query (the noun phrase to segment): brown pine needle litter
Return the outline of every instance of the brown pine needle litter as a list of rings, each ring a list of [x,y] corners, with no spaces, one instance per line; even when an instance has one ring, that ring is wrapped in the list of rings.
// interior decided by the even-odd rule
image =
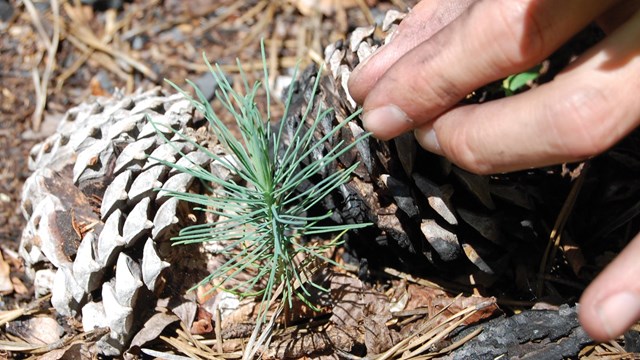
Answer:
[[[168,1],[131,1],[122,10],[106,9],[103,22],[97,21],[98,15],[79,1],[51,0],[47,13],[37,9],[38,1],[24,0],[21,6],[34,34],[34,54],[29,58],[33,65],[28,74],[33,84],[31,119],[30,127],[36,132],[50,114],[60,112],[94,95],[109,95],[115,88],[129,94],[137,88],[148,88],[159,83],[166,77],[173,79],[195,78],[209,70],[199,57],[204,49],[212,63],[222,60],[221,69],[235,78],[240,78],[235,58],[241,58],[242,70],[251,76],[262,69],[262,62],[254,58],[259,41],[263,37],[269,55],[268,66],[272,84],[298,64],[303,68],[311,63],[322,64],[324,46],[343,38],[351,28],[373,23],[375,15],[370,7],[378,1],[361,0],[347,1],[329,1],[335,5],[334,14],[328,15],[316,10],[304,15],[299,1],[233,0],[218,1],[184,11],[164,11],[162,19],[154,16],[152,11]],[[288,325],[271,323],[267,332],[256,332],[251,336],[223,339],[222,316],[218,311],[214,316],[214,333],[207,336],[193,335],[183,324],[171,335],[161,335],[160,348],[142,348],[145,354],[168,359],[234,359],[249,358],[263,350],[272,342],[295,333],[306,331],[305,324]],[[442,347],[441,341],[491,303],[468,306],[448,316],[446,305],[433,315],[433,309],[425,307],[403,312],[396,312],[388,324],[398,327],[414,324],[417,330],[374,359],[430,359],[454,350],[484,331],[479,328],[455,342]],[[545,286],[559,284],[580,290],[585,284],[564,279],[552,271],[561,250],[566,258],[573,245],[564,229],[583,185],[586,170],[575,181],[551,231],[544,257],[540,263],[535,292],[544,296]],[[39,354],[80,342],[89,343],[105,329],[99,329],[92,332],[76,334],[63,339],[58,343],[45,346],[28,343],[9,334],[0,343],[0,350],[21,353],[36,359]],[[467,286],[417,277],[391,269],[384,269],[385,275],[413,284],[450,293],[477,294],[480,290],[472,284]],[[580,357],[598,359],[621,359],[638,358],[626,352],[619,342],[586,346]],[[0,325],[49,310],[41,308],[44,297],[36,305],[0,312]],[[496,303],[517,309],[530,307],[537,302],[497,298]],[[98,90],[90,87],[86,81],[98,79],[98,73],[102,76]],[[184,47],[169,41],[177,34],[184,36]],[[639,206],[624,219],[620,219],[620,227],[637,215]],[[391,0],[397,8],[406,9],[408,4],[401,0]],[[313,323],[318,329],[325,329],[326,318]],[[349,358],[359,357],[336,349],[336,353]],[[347,3],[354,3],[359,12],[354,15],[353,8],[347,9]],[[12,136],[9,131],[0,128],[0,136]],[[224,38],[224,34],[241,34],[236,37]],[[135,47],[131,44],[139,40],[141,45]],[[348,269],[352,275],[359,269]],[[452,305],[460,295],[451,299]],[[214,43],[231,39],[226,43]]]

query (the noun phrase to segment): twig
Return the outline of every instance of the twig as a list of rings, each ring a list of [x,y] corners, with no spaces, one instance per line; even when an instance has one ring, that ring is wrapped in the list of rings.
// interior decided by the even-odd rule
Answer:
[[[265,0],[261,0],[257,4],[247,11],[242,14],[236,21],[238,23],[243,23],[247,22],[251,19],[262,14],[263,14],[264,10],[270,2]],[[244,4],[246,2],[239,1],[240,4]],[[252,32],[256,32],[255,30]],[[276,6],[278,5],[273,4]],[[271,18],[268,19],[271,20]],[[267,21],[270,22],[272,21]]]
[[[80,341],[84,343],[91,342],[109,333],[109,328],[95,328],[97,329],[66,337],[52,343],[44,345],[40,344],[33,344],[27,343],[21,340],[19,341],[0,341],[0,350],[18,352],[24,352],[35,355],[47,353],[57,349],[60,349],[64,347]],[[12,338],[8,333],[6,337]],[[17,339],[19,338],[15,337],[13,338]]]
[[[184,323],[181,322],[182,329],[178,329],[177,332],[178,335],[194,346],[195,352],[205,357],[208,357],[214,354],[211,349],[204,345],[198,340],[194,337],[186,327]]]
[[[18,309],[6,311],[0,311],[0,326],[17,319],[23,316],[32,314],[37,312],[41,310],[43,303],[50,300],[51,295],[47,295],[28,304],[26,307]]]
[[[384,268],[383,270],[386,274],[403,279],[424,286],[435,289],[452,292],[450,291],[461,292],[469,294],[473,293],[470,288],[463,285],[448,282],[440,281],[439,282],[445,284],[442,286],[437,283],[428,280],[423,278],[419,278],[409,274],[401,272],[397,270],[390,268]]]
[[[422,324],[418,326],[415,332],[417,335],[426,331],[435,324],[435,322],[439,317],[447,309],[456,301],[460,298],[462,294],[458,294],[448,305],[444,307],[437,313],[427,320]],[[375,359],[376,360],[384,360],[389,359],[404,349],[409,343],[413,341],[415,337],[407,337],[401,341]]]
[[[223,344],[224,345],[223,352],[219,356],[225,359],[239,359],[243,356],[240,350],[234,350],[236,349],[241,349],[246,343],[247,339],[243,338],[235,338],[233,339],[226,339]],[[214,346],[218,340],[214,339],[204,339],[199,342],[205,345]],[[233,350],[228,350],[232,348]]]
[[[42,60],[43,54],[40,50],[36,56],[38,60],[34,62],[33,68],[31,70],[31,76],[33,83],[35,93],[36,101],[36,110],[41,100],[42,94],[40,72],[39,74],[37,66]]]
[[[294,47],[296,52],[295,55],[297,59],[303,59],[304,55],[305,49],[307,49],[307,41],[308,25],[304,24],[303,26],[300,26],[300,30],[297,32]]]
[[[541,297],[543,293],[545,275],[549,270],[552,265],[561,241],[562,234],[567,221],[572,211],[581,188],[584,182],[588,168],[588,163],[584,163],[584,167],[578,177],[574,182],[570,191],[557,218],[553,228],[550,234],[546,249],[540,264],[538,275],[536,290],[537,297]]]
[[[225,12],[216,16],[209,22],[203,25],[199,28],[194,31],[193,34],[194,37],[200,37],[213,28],[218,25],[225,21],[229,16],[234,15],[238,13],[238,9],[246,3],[243,1],[234,1],[233,5],[229,6]],[[216,6],[220,7],[218,4]]]
[[[28,352],[35,355],[47,353],[65,347],[74,343],[79,342],[86,343],[95,341],[100,338],[109,333],[110,329],[107,327],[100,328],[96,328],[92,330],[74,335],[69,335],[64,338],[47,345],[41,346],[32,350]]]
[[[323,65],[325,62],[323,57],[318,52],[313,49],[309,49],[308,51],[308,55],[315,63],[319,65]]]
[[[41,125],[44,112],[47,101],[47,96],[48,84],[54,69],[60,37],[60,8],[58,0],[51,0],[51,7],[53,15],[53,36],[49,39],[43,27],[39,17],[31,0],[25,0],[24,4],[30,14],[33,23],[46,47],[47,55],[45,62],[45,68],[41,77],[37,72],[37,63],[33,66],[32,73],[36,89],[36,104],[34,112],[32,116],[32,127],[34,131],[39,131]]]
[[[237,47],[234,48],[229,52],[234,53],[239,53],[249,44],[255,40],[261,34],[265,33],[264,29],[269,25],[273,23],[273,19],[277,5],[276,3],[263,0],[259,3],[251,10],[248,11],[249,15],[254,13],[253,9],[257,9],[264,4],[268,4],[263,12],[264,12],[259,18],[257,24],[252,27],[250,32],[241,42]],[[246,14],[243,18],[247,17]],[[258,13],[256,11],[256,16]]]
[[[81,42],[89,47],[108,55],[127,64],[156,83],[160,81],[160,77],[148,67],[139,61],[134,59],[129,55],[121,51],[116,50],[109,46],[99,39],[96,36],[83,22],[76,13],[68,6],[66,6],[68,13],[72,20],[76,22],[76,26],[67,29],[69,33],[77,38]]]
[[[81,56],[69,67],[62,73],[57,77],[56,84],[56,90],[59,91],[63,88],[62,87],[68,78],[75,74],[86,62],[90,58],[93,53],[93,50],[88,50],[90,51],[83,52]]]
[[[105,56],[94,56],[95,50],[86,46],[78,39],[72,35],[68,34],[67,38],[72,44],[82,52],[82,55],[69,67],[61,74],[56,78],[56,90],[60,90],[67,79],[76,73],[79,68],[83,65],[93,56],[95,60],[108,70],[124,80],[127,80],[128,76],[122,71],[114,61],[105,61]],[[101,40],[106,43],[108,43],[112,41],[116,33],[127,25],[131,20],[135,13],[132,11],[129,11],[122,20],[118,21],[115,26],[107,27],[107,31]],[[145,5],[143,9],[158,2],[158,0],[154,0]],[[62,23],[61,28],[66,32],[68,32]],[[77,17],[71,17],[77,22]]]
[[[197,18],[198,20],[219,9],[223,4],[216,2],[203,10],[199,10],[196,14],[192,14],[181,16],[171,19],[164,19],[159,25],[155,22],[151,22],[124,32],[120,38],[123,41],[128,41],[137,36],[144,33],[151,37],[178,25],[188,23]],[[243,5],[244,1],[237,1],[234,5],[228,8],[223,14],[214,16],[210,22],[195,30],[193,34],[193,38],[199,38],[203,36],[205,32],[219,24],[229,17],[230,15],[237,14],[237,9]],[[136,14],[143,13],[148,9],[156,6],[161,1],[155,0],[146,3],[139,7],[132,9],[131,14]]]
[[[445,322],[437,326],[426,334],[416,339],[416,344],[423,344],[413,351],[405,355],[403,355],[401,359],[410,359],[427,350],[436,343],[441,340],[457,327],[464,323],[467,319],[478,311],[480,307],[478,306],[472,306],[457,313],[452,316]],[[461,316],[462,316],[458,321],[453,322],[443,330],[439,331],[441,327],[450,322],[454,319]]]
[[[322,26],[322,16],[318,11],[311,17],[308,31],[311,35],[311,39],[309,39],[309,43],[306,44],[306,48],[309,52],[314,50],[318,53],[323,53],[323,48],[321,42],[321,34],[324,32],[321,30]]]
[[[238,73],[241,68],[243,72],[261,71],[263,67],[262,61],[254,61],[252,62],[243,62],[239,67],[235,64],[221,64],[219,65],[222,71],[226,73]],[[197,72],[208,72],[209,70],[205,64],[194,63],[173,59],[166,59],[165,64],[172,66],[178,66],[187,70]],[[279,60],[280,66],[287,68],[294,67],[297,63],[297,58],[293,57],[281,57]]]
[[[610,233],[633,220],[640,214],[640,200],[637,203],[629,208],[620,215],[611,221],[609,221],[605,224],[602,224],[597,231],[593,234],[593,238],[598,238],[606,235]]]
[[[375,25],[375,19],[372,14],[365,0],[356,0],[356,2],[358,6],[364,15],[369,25]]]
[[[11,341],[0,340],[0,350],[4,351],[17,352],[25,352],[34,350],[40,347],[42,345],[36,345],[23,342]]]
[[[85,54],[87,54],[95,59],[100,65],[108,70],[112,73],[124,80],[126,80],[128,76],[116,63],[112,58],[107,55],[103,53],[95,53],[94,50],[86,46],[81,40],[70,34],[67,34],[66,39],[73,45]]]
[[[553,282],[564,285],[564,286],[571,287],[575,289],[580,291],[584,291],[585,287],[585,285],[581,283],[558,277],[550,276],[552,275],[545,274],[543,280]]]
[[[192,360],[192,358],[178,355],[170,354],[169,353],[152,350],[150,349],[142,348],[141,350],[144,354],[156,357],[156,358],[168,360]]]
[[[243,353],[242,360],[249,360],[254,358],[260,348],[268,343],[272,335],[276,318],[280,316],[284,308],[284,301],[278,305],[275,311],[271,316],[270,320],[266,325],[262,324],[256,325],[248,342]],[[285,284],[280,284],[280,285],[271,297],[269,302],[260,304],[262,305],[265,312],[269,309],[279,296],[283,293]],[[257,313],[262,314],[262,310]]]
[[[468,334],[462,338],[448,346],[442,349],[437,353],[440,354],[444,354],[454,350],[458,348],[463,345],[470,340],[475,337],[483,331],[483,327],[478,327],[478,328]]]
[[[164,336],[160,336],[160,339],[164,341],[186,355],[191,359],[195,359],[202,360],[202,358],[198,356],[193,352],[194,348],[176,338],[171,338]]]
[[[222,323],[221,314],[219,308],[216,308],[215,314],[216,318],[215,323],[215,328],[214,328],[216,340],[216,346],[217,352],[221,354],[224,353],[223,344],[222,334],[221,321]]]
[[[45,30],[43,26],[37,11],[31,0],[24,0],[23,2],[27,11],[28,12],[32,22],[36,29],[40,39],[44,44],[44,48],[50,48],[52,44],[51,40]]]
[[[72,29],[71,32],[74,35],[80,40],[90,47],[107,54],[117,59],[122,61],[131,66],[154,82],[159,82],[160,80],[158,75],[145,65],[126,54],[120,51],[115,50],[100,41],[91,34],[84,33],[77,29]]]

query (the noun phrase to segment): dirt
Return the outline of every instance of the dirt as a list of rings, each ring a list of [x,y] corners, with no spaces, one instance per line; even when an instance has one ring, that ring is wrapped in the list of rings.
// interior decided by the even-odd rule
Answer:
[[[30,148],[55,130],[56,122],[66,110],[94,96],[106,96],[120,89],[126,92],[158,86],[169,88],[161,79],[170,79],[182,87],[188,78],[207,88],[206,66],[202,60],[203,52],[211,61],[233,70],[237,58],[249,67],[259,64],[260,39],[273,39],[277,73],[288,75],[299,57],[301,68],[313,61],[310,54],[321,57],[324,46],[346,35],[350,29],[367,24],[364,14],[351,2],[346,2],[345,9],[334,9],[329,1],[320,2],[331,15],[325,16],[316,12],[305,2],[300,2],[299,8],[291,4],[277,5],[262,1],[141,1],[128,1],[118,8],[109,8],[110,1],[85,1],[96,5],[75,7],[68,3],[63,4],[61,11],[65,25],[88,31],[87,42],[100,38],[117,38],[104,41],[105,47],[124,55],[110,57],[96,50],[87,60],[87,43],[68,40],[81,35],[70,30],[71,36],[60,40],[54,61],[55,69],[48,84],[46,106],[40,118],[34,117],[38,103],[34,82],[45,72],[47,51],[44,39],[38,35],[34,21],[23,2],[1,0],[0,11],[4,21],[0,22],[0,132],[0,240],[4,246],[15,250],[25,221],[18,207],[22,185],[29,173],[27,160]],[[150,69],[153,77],[138,73],[128,64],[117,63],[128,55]],[[51,16],[47,3],[34,3],[38,16]],[[373,9],[379,13],[391,8],[393,4],[373,2]],[[40,19],[48,35],[51,31],[50,22]],[[300,11],[312,13],[304,16]],[[342,19],[337,18],[342,10]]]
[[[58,2],[0,1],[0,181],[0,276],[9,279],[8,290],[1,290],[0,310],[23,308],[34,299],[33,290],[16,253],[25,221],[20,208],[20,196],[25,179],[29,176],[28,157],[31,147],[54,131],[57,122],[67,109],[95,96],[107,96],[118,90],[127,93],[156,86],[170,88],[162,79],[170,79],[182,87],[189,78],[205,89],[211,85],[202,56],[218,63],[234,77],[240,76],[233,70],[237,58],[244,64],[250,78],[259,76],[260,39],[265,39],[270,57],[269,68],[274,81],[286,80],[298,59],[301,68],[323,57],[324,46],[343,38],[357,26],[363,26],[392,8],[406,8],[416,1],[289,1],[275,2],[252,0],[207,1],[203,0],[127,1],[73,1],[60,3],[61,24],[59,41],[52,41],[56,32],[50,7]],[[569,227],[577,244],[569,241],[567,247],[577,246],[578,258],[572,258],[570,249],[564,253],[563,262],[554,269],[552,282],[565,289],[561,301],[575,300],[584,286],[624,245],[640,227],[636,210],[639,190],[635,180],[640,169],[638,134],[634,134],[613,151],[594,160],[582,195],[578,199]],[[410,338],[414,329],[420,329],[434,313],[431,303],[441,307],[451,306],[446,316],[455,316],[458,312],[471,311],[473,323],[497,314],[496,298],[459,299],[425,280],[390,270],[378,280],[384,283],[371,299],[386,296],[399,302],[406,293],[430,305],[429,312],[414,304],[415,308],[389,318],[376,318],[375,300],[366,309],[347,307],[346,313],[362,312],[366,321],[372,321],[370,338],[398,343],[398,337]],[[331,314],[321,313],[316,320],[298,328],[271,349],[270,356],[279,359],[287,350],[299,357],[315,357],[349,350],[357,336],[356,324],[347,324],[345,329],[324,325]],[[340,277],[335,286],[347,284],[356,288],[356,292],[339,295],[348,298],[358,291],[364,292],[365,285],[353,277]],[[503,309],[508,316],[538,301],[534,298],[523,306],[508,303]],[[539,214],[552,220],[563,203],[559,201],[549,206],[549,214]],[[579,238],[598,232],[598,242],[581,243]],[[224,350],[237,351],[233,341],[226,341]],[[42,79],[47,77],[45,95],[35,88],[43,88]],[[550,193],[566,194],[568,187],[561,190],[548,189]],[[390,332],[378,323],[392,324],[395,328]],[[589,344],[591,354],[603,350]],[[70,320],[67,328],[78,327]],[[317,348],[306,346],[307,342],[316,344]],[[596,225],[611,224],[608,229]],[[21,354],[5,352],[6,356]],[[339,338],[339,344],[329,344]]]

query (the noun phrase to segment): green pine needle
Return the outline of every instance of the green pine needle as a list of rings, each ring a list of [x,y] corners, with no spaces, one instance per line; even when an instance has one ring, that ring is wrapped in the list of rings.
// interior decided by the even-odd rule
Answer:
[[[266,116],[259,109],[256,103],[256,96],[261,85],[259,82],[250,86],[238,62],[245,93],[236,92],[218,66],[213,66],[203,57],[219,87],[216,97],[225,110],[233,115],[240,131],[240,139],[235,138],[194,83],[188,82],[195,89],[196,99],[172,83],[168,82],[193,103],[196,109],[203,114],[226,153],[232,155],[233,160],[215,154],[185,135],[177,133],[232,173],[231,180],[218,177],[206,169],[199,167],[180,167],[175,164],[166,164],[199,179],[213,189],[212,194],[169,192],[171,196],[196,204],[203,210],[219,216],[219,221],[185,227],[174,240],[176,245],[204,242],[218,242],[229,260],[193,288],[214,281],[217,287],[242,296],[263,296],[263,301],[270,302],[275,289],[282,287],[284,300],[290,305],[294,296],[311,305],[310,293],[303,284],[322,289],[310,279],[317,262],[335,264],[323,255],[328,249],[340,244],[340,237],[347,231],[365,227],[371,224],[321,225],[332,216],[331,212],[318,216],[311,217],[306,214],[311,208],[348,181],[358,164],[334,172],[312,186],[303,188],[312,177],[317,178],[320,173],[367,136],[360,137],[350,144],[340,142],[326,151],[323,157],[307,164],[312,153],[325,149],[326,145],[358,112],[336,126],[320,139],[314,134],[321,120],[330,114],[333,109],[320,110],[315,120],[310,116],[314,98],[309,99],[309,106],[291,137],[286,136],[285,125],[293,94],[293,85],[289,89],[285,104],[285,112],[279,124],[272,126],[266,58],[263,45],[264,89],[267,95]],[[307,241],[312,236],[322,235],[334,237],[331,241],[317,244]],[[248,280],[242,280],[237,276],[248,270],[257,275]],[[319,84],[320,71],[314,85],[314,96]]]

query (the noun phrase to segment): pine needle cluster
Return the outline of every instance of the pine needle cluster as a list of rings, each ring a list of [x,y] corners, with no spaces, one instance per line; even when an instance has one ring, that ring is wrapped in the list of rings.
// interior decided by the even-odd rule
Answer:
[[[323,136],[316,131],[322,119],[331,115],[332,109],[320,109],[312,119],[313,96],[300,122],[287,130],[288,113],[293,97],[293,86],[289,86],[280,122],[271,119],[271,102],[264,48],[262,54],[264,81],[250,85],[240,63],[238,65],[243,83],[243,92],[236,91],[218,65],[213,66],[203,57],[219,87],[215,97],[224,109],[233,115],[241,134],[238,139],[223,122],[204,95],[193,82],[187,82],[194,88],[195,98],[171,82],[169,83],[190,100],[198,111],[203,114],[227,156],[218,155],[185,136],[181,135],[234,175],[226,179],[215,175],[209,169],[198,166],[183,167],[173,164],[169,165],[200,180],[214,191],[206,194],[171,192],[171,196],[197,205],[198,209],[211,213],[219,219],[214,222],[194,225],[183,228],[174,240],[176,245],[204,242],[217,242],[228,261],[195,286],[212,283],[225,290],[244,296],[263,296],[263,301],[270,302],[275,289],[282,289],[283,299],[290,306],[294,296],[312,306],[310,287],[323,288],[312,280],[312,264],[334,262],[326,256],[326,250],[339,244],[342,235],[347,231],[366,226],[370,224],[330,224],[331,212],[313,216],[308,215],[313,207],[349,180],[358,163],[326,175],[326,169],[368,135],[362,136],[352,143],[338,142],[328,148],[326,144],[358,113],[339,123]],[[267,98],[265,111],[260,110],[255,100],[262,86]],[[247,272],[256,275],[248,280],[240,279],[239,275]],[[320,70],[315,79],[313,97],[319,87]],[[320,236],[333,240],[317,242],[308,240]],[[322,157],[311,157],[312,152],[324,152]],[[317,180],[309,187],[312,178]]]

